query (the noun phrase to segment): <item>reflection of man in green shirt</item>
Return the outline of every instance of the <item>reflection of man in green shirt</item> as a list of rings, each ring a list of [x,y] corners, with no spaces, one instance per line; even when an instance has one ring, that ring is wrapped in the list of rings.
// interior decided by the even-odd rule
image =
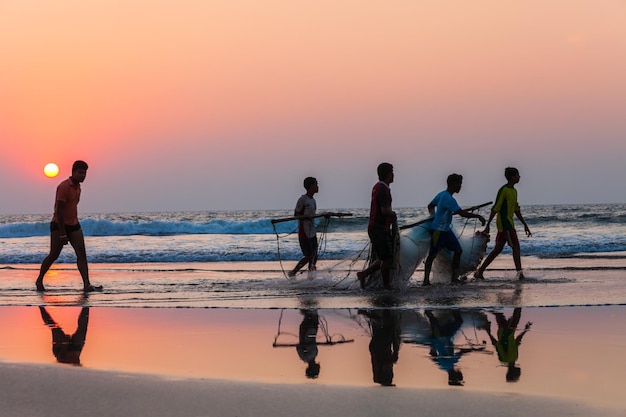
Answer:
[[[511,248],[518,279],[524,279],[521,265],[520,244],[514,227],[513,214],[522,222],[527,237],[532,235],[521,213],[520,207],[517,200],[517,191],[514,186],[520,181],[520,175],[518,169],[511,167],[505,168],[505,176],[507,183],[500,188],[497,194],[496,201],[491,211],[484,233],[489,234],[490,223],[496,215],[497,234],[494,248],[489,254],[483,263],[474,274],[475,279],[484,279],[483,274],[485,270],[491,263],[502,251],[507,243]]]
[[[509,383],[518,381],[521,374],[520,368],[515,365],[519,355],[519,347],[523,337],[530,328],[532,323],[528,322],[525,327],[524,331],[515,338],[515,333],[521,317],[521,308],[515,308],[512,317],[507,320],[503,313],[494,313],[498,326],[497,339],[492,336],[491,329],[491,324],[489,321],[486,329],[492,343],[496,349],[500,361],[507,364],[508,370],[507,369],[506,379]]]

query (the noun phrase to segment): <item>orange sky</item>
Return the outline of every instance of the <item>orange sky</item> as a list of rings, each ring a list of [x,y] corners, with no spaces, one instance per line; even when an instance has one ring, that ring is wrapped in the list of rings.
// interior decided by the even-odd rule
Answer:
[[[398,206],[425,206],[453,170],[467,178],[459,202],[471,204],[492,199],[507,164],[521,169],[520,198],[521,203],[624,202],[623,163],[626,123],[626,1],[570,1],[394,1],[390,3],[357,0],[308,2],[300,1],[80,1],[4,0],[0,5],[0,136],[3,148],[0,175],[16,179],[0,186],[3,199],[0,213],[49,212],[55,182],[42,177],[44,163],[58,162],[65,177],[73,160],[86,159],[91,165],[82,212],[290,208],[301,191],[302,178],[312,174],[320,179],[319,207],[366,207],[377,164],[385,160],[395,164],[394,202]]]

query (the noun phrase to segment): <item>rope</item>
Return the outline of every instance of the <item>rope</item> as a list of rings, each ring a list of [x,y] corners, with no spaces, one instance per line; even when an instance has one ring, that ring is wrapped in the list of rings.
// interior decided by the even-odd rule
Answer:
[[[329,226],[331,221],[331,217],[324,217],[324,222],[319,225],[317,225],[319,230],[317,231],[318,243],[317,259],[323,256],[326,252],[327,246],[327,234]],[[284,267],[282,256],[281,257],[280,242],[281,238],[286,238],[291,235],[298,231],[298,226],[292,231],[286,234],[281,237],[276,228],[276,224],[272,222],[273,231],[276,236],[277,244],[277,253],[280,266],[283,275],[289,282],[293,281],[289,277]],[[344,279],[348,277],[346,276]]]
[[[277,254],[281,270],[284,276],[287,280],[291,281],[288,276],[286,270],[285,272],[284,266],[282,260],[280,248],[280,240],[281,238],[276,228],[276,227],[275,223],[272,223],[272,225],[274,232],[276,236],[277,244]],[[284,235],[283,238],[285,238],[293,234],[297,231],[297,227],[295,230],[291,232]],[[282,314],[281,312],[281,316],[282,318]]]

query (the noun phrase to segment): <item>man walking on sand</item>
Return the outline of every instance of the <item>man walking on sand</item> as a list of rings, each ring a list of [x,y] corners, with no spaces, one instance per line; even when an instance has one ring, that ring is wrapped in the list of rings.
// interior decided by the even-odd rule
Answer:
[[[392,200],[389,186],[394,180],[393,164],[384,162],[378,165],[377,171],[379,180],[373,187],[371,199],[370,218],[368,226],[368,234],[375,254],[377,259],[364,270],[357,273],[361,288],[364,289],[366,285],[366,278],[374,272],[380,270],[381,275],[383,282],[384,289],[391,290],[391,269],[394,253],[392,227],[397,221],[396,213],[392,209]]]
[[[511,167],[507,167],[504,172],[507,183],[500,188],[497,194],[496,201],[492,209],[485,229],[483,233],[489,234],[490,223],[497,213],[496,223],[498,232],[496,236],[496,242],[494,247],[482,264],[474,274],[475,278],[480,280],[484,279],[483,274],[485,270],[491,263],[501,252],[507,243],[511,248],[518,279],[524,279],[521,264],[520,244],[514,227],[513,218],[514,213],[524,226],[525,233],[528,237],[533,236],[521,213],[517,198],[517,191],[514,186],[520,181],[520,175],[518,169]]]
[[[69,242],[74,249],[77,259],[77,265],[83,281],[83,291],[89,292],[102,290],[102,286],[94,286],[90,284],[87,259],[83,233],[78,219],[77,208],[80,199],[81,189],[80,184],[85,180],[88,167],[86,162],[79,160],[73,163],[71,176],[57,186],[53,218],[50,224],[50,251],[42,263],[36,285],[37,291],[44,291],[43,279],[50,267],[58,258],[64,246]]]
[[[447,188],[436,195],[428,206],[428,211],[434,218],[430,227],[431,239],[431,244],[424,268],[424,276],[423,285],[426,286],[430,285],[430,275],[433,262],[442,247],[454,252],[452,264],[451,283],[455,284],[462,282],[457,276],[457,272],[459,267],[462,251],[461,245],[452,230],[451,226],[453,215],[458,215],[465,218],[474,218],[479,220],[483,226],[486,220],[480,215],[468,212],[460,207],[453,195],[461,190],[463,178],[460,174],[453,173],[448,176],[447,181]]]

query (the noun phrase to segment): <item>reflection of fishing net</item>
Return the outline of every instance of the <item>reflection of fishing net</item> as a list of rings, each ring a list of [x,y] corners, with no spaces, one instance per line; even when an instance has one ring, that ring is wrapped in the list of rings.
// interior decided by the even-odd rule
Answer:
[[[416,310],[403,312],[401,338],[403,343],[427,347],[431,347],[435,338],[442,337],[449,337],[449,343],[453,343],[455,353],[467,353],[474,352],[492,355],[494,350],[488,349],[486,340],[477,332],[486,328],[488,321],[484,312],[480,309],[442,309],[424,310],[423,314]],[[461,315],[461,320],[454,323],[454,314]],[[432,318],[436,319],[436,326],[433,327],[434,322]],[[429,313],[432,317],[428,318]]]
[[[315,342],[316,345],[333,345],[354,342],[354,339],[347,339],[341,334],[330,334],[328,327],[328,323],[325,317],[319,314],[319,329],[321,332],[322,339],[320,341],[319,330]],[[284,312],[284,310],[281,310],[278,324],[278,328],[272,347],[297,347],[300,343],[299,334],[282,331],[282,323]],[[282,338],[282,342],[278,340]]]

